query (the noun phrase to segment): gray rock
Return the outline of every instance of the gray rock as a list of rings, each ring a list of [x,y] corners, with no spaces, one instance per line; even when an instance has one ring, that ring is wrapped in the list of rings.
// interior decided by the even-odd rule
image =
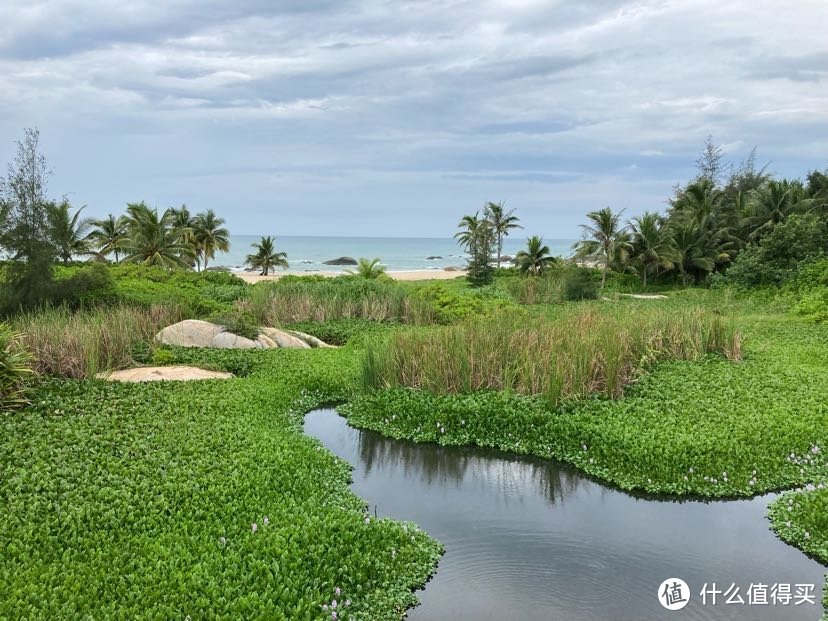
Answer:
[[[427,259],[425,260],[436,260],[443,259],[443,257],[441,256],[429,256],[425,258]]]
[[[358,265],[358,261],[351,257],[344,256],[338,258],[325,261],[324,262],[325,265]]]

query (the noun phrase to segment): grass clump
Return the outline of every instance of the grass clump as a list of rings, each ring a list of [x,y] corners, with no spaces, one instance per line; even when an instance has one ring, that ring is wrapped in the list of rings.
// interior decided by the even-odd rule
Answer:
[[[596,393],[615,398],[648,365],[661,359],[697,360],[709,353],[721,354],[732,360],[739,360],[741,353],[740,336],[731,323],[720,316],[693,309],[676,313],[652,309],[645,312],[619,312],[612,315],[590,310],[555,321],[542,318],[527,318],[502,315],[437,329],[412,329],[396,332],[387,339],[367,348],[363,365],[363,381],[367,387],[376,389],[401,387],[416,388],[439,394],[468,393],[483,390],[510,391],[526,395],[542,395],[553,405],[564,399],[583,398]]]
[[[27,404],[28,382],[33,374],[31,366],[32,357],[20,344],[21,336],[13,332],[6,323],[0,323],[0,411],[15,409]]]
[[[408,290],[398,284],[380,279],[367,279],[347,276],[329,279],[307,279],[295,278],[256,284],[250,291],[249,297],[241,303],[243,309],[251,314],[260,325],[276,326],[308,321],[323,322],[339,319],[367,319],[373,321],[396,321],[418,325],[434,322],[434,310],[426,301],[410,295]]]
[[[34,369],[41,374],[70,378],[93,378],[96,373],[129,366],[133,361],[132,355],[138,345],[152,341],[154,336],[160,329],[181,319],[181,309],[169,306],[153,306],[149,308],[120,307],[72,312],[64,307],[50,309],[18,315],[12,323],[13,329],[21,334],[21,341],[34,357]]]

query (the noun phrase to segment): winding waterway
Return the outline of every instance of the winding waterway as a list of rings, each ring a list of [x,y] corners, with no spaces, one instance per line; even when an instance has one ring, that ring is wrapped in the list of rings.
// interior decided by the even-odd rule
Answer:
[[[409,613],[410,619],[436,621],[537,619],[571,621],[674,619],[819,620],[825,567],[775,538],[764,515],[773,494],[749,500],[708,502],[641,499],[606,487],[561,464],[475,448],[444,447],[393,440],[371,432],[353,429],[333,410],[316,410],[305,417],[305,432],[354,466],[352,490],[382,516],[414,521],[446,546],[434,578],[417,594],[423,604]],[[682,578],[692,590],[689,604],[681,611],[668,611],[658,603],[658,586],[667,578]],[[789,583],[794,594],[797,584],[813,584],[815,604],[771,603],[771,586]],[[735,583],[745,604],[726,604],[724,594],[718,594],[716,604],[702,604],[700,590],[715,583],[724,592]],[[752,583],[766,585],[768,605],[749,604],[748,589]]]

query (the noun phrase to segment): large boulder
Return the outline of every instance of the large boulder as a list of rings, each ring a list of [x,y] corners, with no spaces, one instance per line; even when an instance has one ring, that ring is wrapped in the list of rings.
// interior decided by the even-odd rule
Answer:
[[[185,320],[162,329],[154,339],[161,344],[186,347],[212,347],[214,338],[226,330],[223,327],[206,321],[196,320]]]
[[[344,256],[338,258],[325,261],[324,262],[325,265],[335,265],[339,266],[344,265],[350,265],[354,266],[358,265],[358,261],[351,257]]]
[[[140,367],[96,374],[97,378],[110,381],[129,382],[174,381],[185,381],[211,379],[228,379],[234,377],[232,373],[212,371],[190,366],[164,366],[160,367]]]
[[[228,331],[223,326],[200,320],[184,320],[163,329],[156,334],[155,339],[160,344],[185,347],[207,347],[233,349],[267,349],[280,348],[303,349],[333,347],[317,338],[302,332],[266,327],[259,328],[259,334],[255,340],[244,337]]]
[[[307,343],[296,336],[285,331],[274,328],[264,327],[260,329],[261,334],[276,344],[279,348],[304,349],[309,349],[311,346]]]

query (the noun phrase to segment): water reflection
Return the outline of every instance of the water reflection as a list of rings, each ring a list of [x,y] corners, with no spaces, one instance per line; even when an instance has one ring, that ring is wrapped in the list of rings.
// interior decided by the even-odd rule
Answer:
[[[704,583],[742,585],[743,593],[750,583],[814,583],[819,602],[825,568],[774,538],[764,516],[770,497],[731,502],[661,502],[629,496],[579,475],[576,470],[547,461],[512,457],[490,450],[413,444],[350,428],[332,410],[320,410],[306,415],[305,432],[320,439],[328,449],[354,465],[353,490],[381,515],[416,522],[445,545],[446,551],[434,578],[419,595],[423,605],[409,613],[412,620],[557,619],[572,621],[663,619],[667,613],[683,619],[819,619],[820,606],[702,606],[698,596]],[[673,577],[683,578],[694,591],[690,604],[681,612],[669,613],[659,605],[655,592],[662,580]]]
[[[415,481],[420,485],[458,488],[468,482],[472,482],[480,487],[480,491],[497,496],[502,501],[507,503],[518,501],[521,495],[517,492],[540,494],[550,504],[562,503],[567,496],[575,492],[584,477],[571,468],[548,461],[515,456],[511,459],[503,459],[503,452],[474,448],[443,447],[436,445],[395,441],[375,433],[357,431],[356,436],[358,459],[363,473],[369,477],[375,469],[382,471],[393,470],[409,482]],[[468,475],[471,473],[484,473],[484,476]]]

